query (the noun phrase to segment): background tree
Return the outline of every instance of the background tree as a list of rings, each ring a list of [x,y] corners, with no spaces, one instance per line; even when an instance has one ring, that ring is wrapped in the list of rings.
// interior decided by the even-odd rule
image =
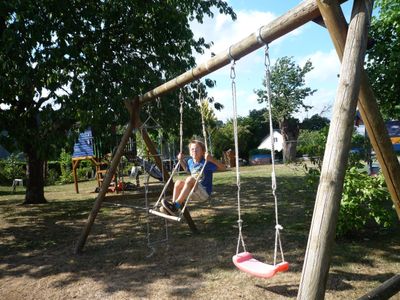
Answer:
[[[323,117],[318,114],[314,114],[311,118],[306,118],[302,121],[300,125],[300,129],[304,130],[317,131],[322,129],[328,125],[329,125],[330,121],[328,118]]]
[[[315,91],[308,87],[304,87],[305,83],[304,78],[307,73],[313,69],[311,61],[307,61],[302,68],[295,64],[292,57],[284,57],[278,59],[275,64],[271,67],[271,75],[272,109],[273,119],[277,121],[284,139],[283,158],[285,162],[294,160],[296,156],[296,151],[297,139],[299,132],[299,121],[291,116],[302,109],[308,110],[311,107],[304,104],[304,99],[308,96],[312,95]],[[256,90],[259,103],[267,101],[267,95],[265,89]],[[266,84],[265,78],[263,84],[264,88]]]
[[[215,7],[220,12],[235,18],[235,14],[225,1],[217,0],[206,1],[196,0],[144,1],[125,0],[115,1],[47,1],[43,0],[31,1],[8,0],[0,3],[0,130],[6,130],[8,134],[0,143],[12,145],[25,152],[28,163],[28,177],[25,203],[45,203],[43,187],[43,162],[64,144],[68,130],[79,120],[82,129],[91,126],[95,132],[109,132],[117,124],[123,125],[129,118],[122,101],[146,91],[194,66],[193,50],[200,53],[209,46],[202,37],[195,41],[188,22],[195,20],[201,23],[205,15],[213,17],[211,9]],[[175,111],[179,100],[172,93],[160,110],[159,119],[165,129],[178,127],[179,114]]]
[[[248,145],[241,145],[245,147],[249,150],[256,149],[263,139],[267,134],[269,126],[267,122],[267,118],[266,115],[268,109],[264,108],[259,110],[251,110],[248,116],[243,118],[243,125],[247,126],[248,130],[253,133],[252,134],[247,144]],[[248,159],[248,155],[242,158]]]
[[[217,127],[217,119],[214,112],[213,108],[210,106],[210,102],[208,101],[202,101],[201,103],[201,107],[204,118],[205,127],[207,138],[208,145],[210,153],[213,153],[213,149],[212,136]]]
[[[221,126],[215,131],[213,141],[214,153],[216,157],[221,159],[223,157],[222,153],[230,149],[234,151],[235,149],[233,132],[233,122],[231,119]],[[249,129],[248,125],[245,124],[243,117],[238,117],[238,129],[239,151],[239,158],[247,158],[249,150],[247,146],[252,136],[252,132]]]
[[[385,120],[400,120],[400,72],[400,2],[397,0],[375,0],[375,6],[380,9],[378,16],[373,16],[369,33],[373,41],[372,47],[367,50],[367,59],[366,68],[370,78],[372,86],[378,101],[381,112]]]

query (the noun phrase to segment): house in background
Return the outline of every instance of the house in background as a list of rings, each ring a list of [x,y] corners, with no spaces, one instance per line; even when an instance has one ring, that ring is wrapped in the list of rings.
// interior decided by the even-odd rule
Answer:
[[[259,150],[271,150],[272,146],[271,142],[275,143],[274,144],[274,150],[279,152],[282,151],[283,147],[283,137],[281,134],[279,130],[274,130],[273,133],[272,137],[269,135],[263,139],[263,140],[257,148]],[[271,162],[271,154],[258,153],[260,154],[255,154],[251,155],[249,159],[251,165],[270,164]]]
[[[274,149],[279,152],[282,151],[283,147],[283,141],[284,143],[283,137],[279,130],[274,129],[273,133]],[[261,143],[258,147],[257,149],[265,149],[270,150],[272,149],[271,140],[272,140],[271,135],[268,135]]]

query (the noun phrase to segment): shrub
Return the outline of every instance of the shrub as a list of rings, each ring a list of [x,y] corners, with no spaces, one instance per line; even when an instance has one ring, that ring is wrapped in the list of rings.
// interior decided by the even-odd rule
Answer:
[[[75,180],[73,180],[72,167],[72,157],[69,153],[65,152],[65,149],[62,149],[60,156],[60,167],[61,171],[60,182],[65,184],[66,183],[71,183]]]
[[[45,183],[47,186],[56,184],[59,178],[59,173],[54,169],[49,169],[49,171],[48,171]]]
[[[87,167],[82,166],[81,168],[81,166],[77,168],[77,172],[78,180],[84,180],[88,179],[88,174],[91,174],[92,170],[92,168],[91,166]]]
[[[336,236],[341,237],[352,235],[358,232],[368,229],[373,225],[377,228],[386,229],[394,224],[395,213],[391,207],[391,199],[382,174],[375,176],[370,176],[364,171],[360,170],[363,164],[359,162],[357,155],[351,155],[349,161],[349,165],[346,171],[337,227]],[[307,168],[307,182],[312,185],[317,185],[320,175],[320,170],[317,168]]]
[[[391,208],[391,200],[390,195],[386,187],[383,175],[373,176],[369,176],[365,171],[361,171],[355,166],[351,166],[346,173],[340,208],[337,230],[337,236],[343,236],[355,233],[366,229],[371,226],[375,226],[383,228],[387,228],[393,225],[394,217],[394,212]]]
[[[299,152],[308,155],[311,162],[316,165],[319,169],[321,168],[322,160],[325,148],[327,137],[329,127],[325,127],[319,131],[301,130],[299,136],[298,141],[297,148]]]
[[[339,237],[356,233],[373,226],[380,228],[389,228],[393,223],[395,214],[391,206],[390,194],[387,190],[382,174],[375,177],[368,176],[367,172],[363,171],[365,165],[360,161],[364,157],[363,153],[358,152],[350,153],[349,160],[345,176],[336,234]],[[311,160],[313,166],[303,164],[307,174],[307,182],[311,185],[317,185],[319,180],[323,155],[328,131],[327,128],[319,132],[304,132],[303,139],[304,144],[300,146],[311,155],[318,155],[319,158]],[[352,139],[352,147],[358,147],[366,144],[365,138],[355,133]]]
[[[18,162],[17,156],[13,154],[11,154],[4,162],[3,166],[2,175],[2,176],[6,181],[11,182],[16,178],[25,178],[25,172],[23,166],[19,160]]]

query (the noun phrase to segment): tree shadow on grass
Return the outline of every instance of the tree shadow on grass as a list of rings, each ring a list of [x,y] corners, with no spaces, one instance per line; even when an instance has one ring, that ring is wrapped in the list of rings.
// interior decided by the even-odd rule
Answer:
[[[9,191],[5,190],[0,190],[0,196],[12,196],[21,195],[25,195],[26,191],[24,190],[17,189],[14,193],[12,190],[12,189],[11,187]]]
[[[267,285],[269,284],[264,285],[256,284],[256,287],[263,289],[272,293],[280,296],[284,296],[292,298],[296,297],[298,293],[298,286],[296,285],[285,284],[275,285]]]
[[[238,229],[237,224],[236,190],[230,185],[215,185],[214,205],[210,206],[206,203],[191,202],[191,210],[194,220],[202,233],[196,235],[192,234],[186,225],[172,224],[170,232],[170,244],[157,247],[157,252],[150,258],[145,258],[150,252],[146,245],[146,214],[126,208],[102,208],[93,227],[83,254],[78,256],[73,254],[73,247],[79,236],[93,203],[93,199],[81,200],[55,201],[47,204],[9,209],[4,203],[1,207],[2,216],[8,224],[0,227],[0,261],[3,266],[0,270],[0,278],[27,276],[37,279],[52,276],[59,276],[51,283],[54,288],[65,288],[85,278],[90,278],[103,283],[105,293],[112,293],[122,291],[133,293],[137,297],[146,297],[150,295],[149,287],[160,280],[170,280],[176,284],[165,291],[169,297],[192,297],[208,274],[220,270],[225,271],[234,270],[231,259],[236,250]],[[304,190],[304,180],[299,177],[287,177],[280,180],[290,180],[291,184],[278,195],[280,200],[279,212],[280,222],[285,228],[282,233],[283,245],[286,250],[285,257],[291,264],[290,272],[301,272],[310,219],[307,210],[312,209],[313,191]],[[248,248],[257,255],[264,257],[269,261],[273,260],[274,229],[275,223],[273,202],[269,189],[265,184],[265,177],[242,178],[243,207],[244,233]],[[271,293],[292,297],[296,292],[293,284],[272,284],[262,288]],[[355,276],[350,273],[342,274],[336,273],[357,280],[377,280],[376,276],[367,274]],[[379,249],[390,260],[395,258],[390,249],[370,245],[366,252]],[[153,232],[163,232],[163,223],[157,218],[151,225]],[[340,263],[344,265],[351,262],[352,257],[335,253],[341,259]],[[349,247],[345,252],[351,252],[356,257],[360,250]],[[344,285],[337,285],[341,288],[349,288]]]

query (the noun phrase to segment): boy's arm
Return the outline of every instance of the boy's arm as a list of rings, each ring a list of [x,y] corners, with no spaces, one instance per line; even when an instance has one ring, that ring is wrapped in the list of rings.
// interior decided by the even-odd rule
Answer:
[[[206,162],[207,161],[211,162],[217,166],[217,171],[224,171],[226,170],[226,166],[218,160],[214,158],[211,154],[207,153],[205,155]]]
[[[186,172],[188,172],[188,167],[186,162],[184,158],[184,155],[181,153],[179,153],[177,159],[178,157],[178,160],[181,166],[184,170]]]

